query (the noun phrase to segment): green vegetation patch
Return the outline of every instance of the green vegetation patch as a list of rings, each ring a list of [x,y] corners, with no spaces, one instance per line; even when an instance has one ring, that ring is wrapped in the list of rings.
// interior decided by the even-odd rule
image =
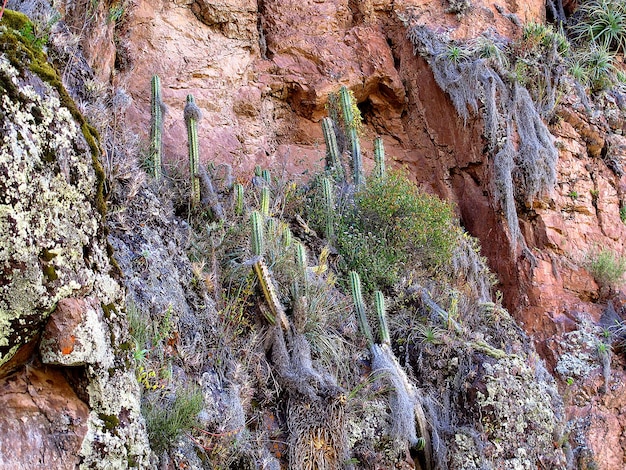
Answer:
[[[454,224],[455,217],[452,205],[434,196],[426,194],[402,174],[391,172],[385,179],[373,178],[368,184],[355,194],[354,208],[338,217],[337,247],[345,264],[346,271],[353,270],[361,274],[366,291],[373,291],[377,287],[390,287],[397,283],[403,271],[419,267],[435,272],[439,268],[449,265],[459,234]]]

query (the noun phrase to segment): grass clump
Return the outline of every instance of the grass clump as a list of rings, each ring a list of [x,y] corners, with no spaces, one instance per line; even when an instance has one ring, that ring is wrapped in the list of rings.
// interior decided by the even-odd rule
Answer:
[[[174,396],[162,396],[157,400],[143,400],[142,405],[142,413],[145,419],[149,438],[152,449],[158,455],[172,446],[180,435],[190,430],[197,425],[197,416],[203,406],[203,399],[201,391],[196,387],[190,387],[177,390]]]
[[[626,271],[626,257],[620,256],[614,252],[608,249],[604,249],[589,253],[585,262],[585,266],[589,271],[600,286],[605,287],[614,288],[623,284]]]
[[[337,247],[347,270],[360,272],[366,290],[371,291],[378,287],[392,287],[406,269],[418,266],[433,271],[449,264],[458,236],[453,224],[454,212],[450,204],[423,192],[402,174],[391,172],[385,179],[375,178],[354,195],[354,206],[340,217],[337,231]]]

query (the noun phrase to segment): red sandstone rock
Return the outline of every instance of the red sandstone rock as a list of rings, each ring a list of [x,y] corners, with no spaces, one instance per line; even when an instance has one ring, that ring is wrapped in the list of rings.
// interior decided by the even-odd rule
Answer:
[[[27,366],[20,371],[0,380],[0,450],[0,468],[15,470],[65,470],[78,467],[80,446],[87,431],[88,407],[75,394],[62,374],[55,368]]]

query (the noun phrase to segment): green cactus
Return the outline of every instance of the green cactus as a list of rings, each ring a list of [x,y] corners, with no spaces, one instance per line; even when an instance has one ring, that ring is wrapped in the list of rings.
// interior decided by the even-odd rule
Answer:
[[[286,248],[291,246],[293,242],[293,238],[292,233],[290,229],[287,225],[285,225],[282,232],[282,238],[283,244]]]
[[[308,274],[307,276],[308,263],[306,249],[302,243],[296,240],[295,245],[295,259],[299,274],[302,279],[302,283],[304,288],[304,296],[308,288]]]
[[[340,101],[348,140],[350,144],[352,160],[353,175],[353,179],[355,186],[360,186],[365,183],[365,179],[363,173],[362,159],[358,134],[358,128],[360,124],[360,116],[353,97],[346,87],[342,86],[340,90]]]
[[[267,184],[271,184],[271,175],[270,170],[266,169],[263,169],[261,173],[261,177],[264,179]]]
[[[375,343],[373,337],[367,318],[364,302],[362,296],[360,277],[355,271],[350,271],[349,275],[351,291],[357,314],[357,319],[363,334],[366,338],[369,348]]]
[[[251,242],[252,254],[255,256],[262,256],[264,249],[263,216],[257,211],[253,211],[250,216],[251,228]]]
[[[276,289],[272,280],[268,269],[262,257],[264,246],[263,237],[263,216],[257,211],[253,211],[250,216],[251,228],[251,240],[252,252],[255,257],[252,264],[255,273],[258,279],[266,301],[270,311],[263,309],[263,314],[270,323],[275,325],[277,320],[284,329],[289,329],[289,324],[284,309],[276,293]]]
[[[326,169],[334,173],[338,181],[339,180],[344,180],[345,176],[343,170],[340,157],[339,149],[335,132],[333,120],[329,117],[325,117],[322,121],[322,126],[324,138],[326,146]]]
[[[374,176],[378,178],[384,179],[386,174],[385,158],[385,154],[383,141],[381,137],[377,137],[374,142],[374,149],[375,161]]]
[[[263,216],[269,217],[270,213],[270,191],[269,187],[265,186],[261,189],[260,207],[260,211]]]
[[[244,188],[242,184],[236,183],[234,186],[234,207],[235,215],[239,216],[243,215],[245,206],[244,192]]]
[[[162,170],[162,142],[163,120],[163,111],[164,105],[161,96],[161,82],[158,75],[154,75],[151,80],[151,134],[150,157],[150,169],[153,177],[157,180],[161,180]]]
[[[198,141],[198,136],[197,123],[201,118],[201,114],[200,110],[196,104],[192,94],[187,95],[186,105],[184,109],[184,117],[187,124],[188,138],[189,167],[191,183],[191,189],[190,202],[192,207],[196,207],[200,202],[199,154]]]
[[[322,182],[324,198],[325,208],[325,236],[327,240],[332,241],[334,237],[334,197],[332,184],[330,178],[323,178]]]
[[[262,310],[265,317],[273,326],[278,321],[283,329],[288,330],[289,328],[289,322],[287,318],[283,307],[276,293],[276,289],[269,273],[269,271],[262,257],[259,257],[253,264],[253,269],[257,277],[267,304],[269,306],[270,312],[263,308]]]
[[[262,173],[262,169],[260,165],[255,165],[254,172],[255,176],[257,177],[261,177]]]
[[[388,325],[386,318],[386,314],[384,297],[381,291],[375,291],[374,296],[375,304],[375,308],[377,315],[379,323],[380,333],[380,343],[390,345],[390,337]]]

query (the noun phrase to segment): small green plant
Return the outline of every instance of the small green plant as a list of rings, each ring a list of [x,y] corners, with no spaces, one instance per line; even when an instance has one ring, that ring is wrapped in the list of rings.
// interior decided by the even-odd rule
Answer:
[[[446,56],[452,63],[457,64],[469,58],[469,54],[465,49],[458,45],[451,43],[448,47],[446,52]]]
[[[614,288],[623,284],[624,280],[624,275],[626,271],[626,258],[618,255],[614,252],[608,249],[603,249],[599,251],[596,250],[589,253],[585,262],[585,266],[600,285],[604,287]]]
[[[579,198],[579,194],[575,190],[571,190],[568,194],[568,197],[575,201]]]
[[[624,223],[626,223],[626,205],[622,205],[619,210],[620,220]]]
[[[109,9],[108,16],[107,18],[109,22],[117,23],[121,21],[125,13],[126,9],[125,5],[119,2],[115,2]]]

